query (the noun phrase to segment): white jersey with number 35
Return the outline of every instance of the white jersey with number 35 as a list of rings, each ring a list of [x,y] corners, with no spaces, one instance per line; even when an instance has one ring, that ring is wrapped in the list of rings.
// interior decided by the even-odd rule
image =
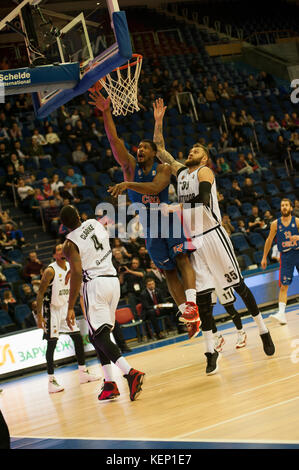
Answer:
[[[94,219],[88,219],[79,227],[68,234],[66,238],[74,243],[78,248],[81,259],[83,274],[83,281],[86,282],[99,276],[112,275],[116,275],[116,271],[112,262],[112,252],[109,240],[109,235],[101,223]]]

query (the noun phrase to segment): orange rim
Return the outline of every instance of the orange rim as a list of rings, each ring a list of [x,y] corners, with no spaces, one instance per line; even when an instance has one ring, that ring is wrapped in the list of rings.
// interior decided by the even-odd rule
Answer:
[[[134,58],[138,59],[134,61],[134,62],[126,64],[115,69],[112,71],[114,72],[118,70],[123,70],[129,67],[135,66],[135,65],[143,59],[143,56],[140,54],[133,54],[130,60],[132,60]]]

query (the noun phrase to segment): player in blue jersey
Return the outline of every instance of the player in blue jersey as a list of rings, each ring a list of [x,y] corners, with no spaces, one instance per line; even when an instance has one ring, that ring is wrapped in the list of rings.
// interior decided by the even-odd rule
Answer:
[[[92,104],[102,111],[106,133],[115,158],[122,168],[125,181],[109,189],[112,196],[117,197],[126,190],[132,202],[139,203],[143,206],[139,211],[139,217],[144,229],[147,249],[154,263],[164,272],[169,290],[181,313],[180,320],[185,322],[189,333],[190,322],[195,323],[198,327],[189,334],[190,339],[198,334],[200,323],[196,298],[195,274],[189,259],[189,253],[195,249],[182,232],[179,237],[175,231],[178,222],[181,229],[181,224],[174,214],[170,217],[168,226],[169,236],[163,236],[162,229],[163,213],[158,209],[158,218],[155,223],[152,223],[157,206],[163,203],[168,203],[168,188],[171,176],[171,169],[168,165],[155,162],[157,148],[154,142],[146,139],[141,141],[138,147],[136,160],[127,150],[122,139],[118,135],[112,116],[110,108],[110,98],[104,98],[98,89],[94,89],[91,94]]]
[[[279,313],[269,316],[283,325],[287,323],[285,312],[287,301],[287,294],[289,285],[292,283],[294,270],[295,266],[299,274],[299,219],[292,215],[293,206],[290,200],[284,197],[281,201],[281,217],[272,222],[269,235],[265,243],[263,257],[261,262],[261,266],[264,270],[267,266],[267,257],[273,241],[276,236],[277,240],[277,244],[280,255],[279,285],[280,289],[279,294]]]

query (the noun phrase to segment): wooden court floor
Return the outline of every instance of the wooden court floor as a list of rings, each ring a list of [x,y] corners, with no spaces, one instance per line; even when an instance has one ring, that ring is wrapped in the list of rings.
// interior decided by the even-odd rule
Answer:
[[[299,304],[287,309],[288,325],[282,327],[264,315],[277,350],[273,357],[266,357],[255,324],[251,319],[243,323],[248,336],[247,346],[240,350],[235,350],[236,331],[229,322],[221,332],[226,340],[219,364],[219,372],[215,375],[206,377],[203,337],[198,337],[192,341],[184,340],[171,344],[161,341],[165,346],[126,356],[132,366],[147,373],[143,391],[135,403],[129,400],[127,384],[116,368],[115,377],[122,396],[112,402],[98,402],[97,397],[102,382],[79,385],[77,367],[60,367],[55,374],[60,384],[64,385],[66,391],[52,395],[48,394],[46,372],[4,383],[4,391],[0,398],[0,406],[13,438],[60,439],[110,440],[184,442],[219,442],[288,443],[299,444]],[[101,369],[96,360],[92,360],[89,369],[94,373],[101,374]]]

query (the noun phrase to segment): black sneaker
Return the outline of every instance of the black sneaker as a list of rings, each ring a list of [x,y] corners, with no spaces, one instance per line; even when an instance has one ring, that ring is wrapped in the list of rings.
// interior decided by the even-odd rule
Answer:
[[[217,362],[219,357],[219,353],[215,350],[214,349],[214,353],[207,352],[205,354],[207,358],[207,362],[206,373],[208,375],[212,375],[216,373],[218,369],[218,365]]]
[[[131,369],[127,375],[123,375],[125,376],[123,377],[127,379],[130,392],[130,397],[131,401],[133,401],[138,397],[142,390],[142,388],[141,388],[144,378],[144,373],[139,371],[132,368]]]
[[[266,332],[268,333],[261,334],[260,336],[262,340],[263,344],[263,348],[266,355],[271,356],[275,353],[275,347],[271,337],[270,332]]]

